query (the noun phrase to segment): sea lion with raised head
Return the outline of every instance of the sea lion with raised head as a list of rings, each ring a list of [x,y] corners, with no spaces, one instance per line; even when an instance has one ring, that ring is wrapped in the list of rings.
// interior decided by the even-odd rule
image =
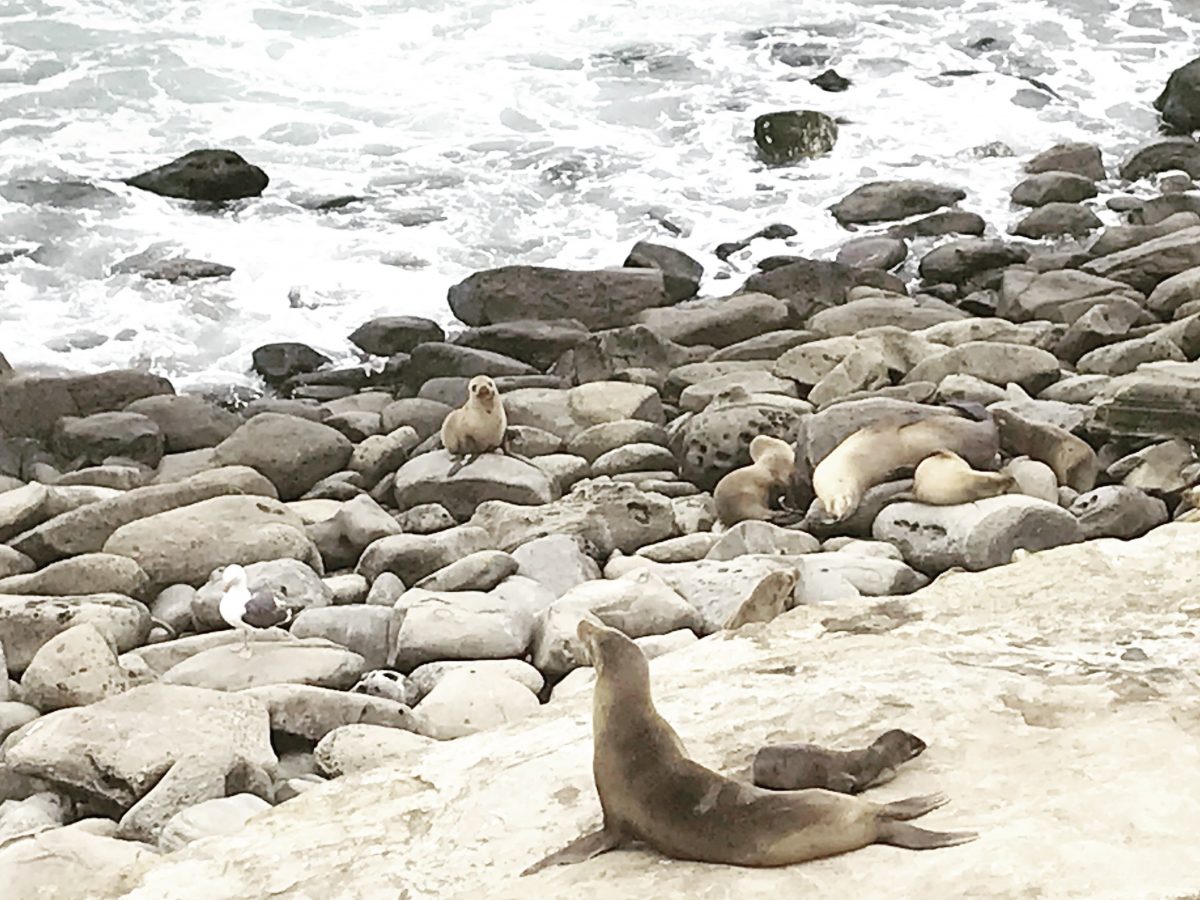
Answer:
[[[1060,485],[1067,486],[1082,494],[1093,489],[1101,468],[1097,455],[1088,443],[1065,429],[1048,423],[1029,420],[1009,410],[996,409],[993,416],[999,430],[1000,443],[1008,454],[1015,456],[1023,455],[1044,463],[1052,469]]]
[[[750,443],[749,450],[751,465],[734,470],[720,479],[713,492],[718,518],[725,527],[730,527],[742,521],[762,520],[780,523],[801,518],[797,512],[777,508],[776,503],[789,489],[795,462],[795,454],[791,445],[780,439],[766,435],[757,435]]]
[[[970,502],[1007,493],[1016,486],[1016,479],[1009,472],[987,472],[974,469],[959,455],[949,450],[938,450],[928,456],[916,466],[911,496],[918,502],[933,505],[952,505]]]
[[[552,865],[578,862],[637,841],[675,859],[755,867],[781,866],[838,854],[879,842],[916,850],[949,847],[975,839],[974,833],[937,833],[907,823],[948,802],[944,795],[917,796],[885,805],[821,789],[779,792],[732,780],[690,759],[679,736],[658,713],[651,698],[648,661],[634,642],[617,630],[583,620],[577,630],[596,671],[593,706],[593,773],[603,815],[603,827],[583,836],[525,870],[526,875]]]
[[[978,421],[956,415],[935,415],[916,420],[890,418],[858,430],[841,441],[814,469],[812,479],[813,490],[827,513],[836,520],[845,519],[856,509],[866,490],[887,480],[900,471],[914,469],[925,458],[940,450],[951,450],[974,466],[983,467],[994,465],[998,447],[998,437],[995,425],[992,421]]]
[[[902,730],[892,729],[881,735],[868,747],[851,751],[834,750],[807,743],[789,743],[764,746],[755,755],[752,766],[754,784],[774,790],[799,790],[811,788],[823,788],[841,793],[856,794],[869,788],[887,783],[896,777],[898,767],[926,750],[926,744],[918,737]]]
[[[463,406],[448,413],[441,426],[440,437],[443,448],[451,455],[459,458],[447,474],[452,476],[480,455],[498,450],[504,454],[532,466],[531,461],[509,449],[507,416],[495,382],[488,376],[478,375],[469,380],[467,398]]]
[[[747,624],[769,622],[786,611],[790,606],[799,576],[798,569],[780,569],[772,572],[763,577],[724,624],[723,629],[734,630]]]

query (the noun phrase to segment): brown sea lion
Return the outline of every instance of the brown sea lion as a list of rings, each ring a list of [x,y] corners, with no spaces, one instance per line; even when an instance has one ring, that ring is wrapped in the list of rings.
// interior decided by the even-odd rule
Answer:
[[[897,472],[914,468],[928,456],[940,450],[951,450],[976,465],[992,465],[997,449],[996,429],[990,421],[980,422],[954,415],[936,415],[914,421],[890,418],[854,432],[837,445],[814,469],[812,483],[815,494],[828,514],[839,521],[854,512],[866,490],[887,480]]]
[[[993,415],[999,431],[1001,444],[1010,456],[1024,455],[1047,464],[1054,472],[1059,484],[1067,486],[1081,493],[1093,490],[1101,468],[1096,453],[1087,442],[1058,426],[1026,419],[1008,410],[996,409]]]
[[[932,505],[952,505],[970,502],[1006,493],[1016,486],[1016,479],[1008,472],[986,472],[973,469],[962,457],[950,450],[940,450],[931,454],[919,463],[915,469],[912,496],[916,501]]]
[[[884,733],[866,748],[850,751],[838,751],[807,743],[795,743],[768,745],[757,751],[753,761],[753,780],[756,785],[775,790],[798,790],[810,788],[823,788],[841,793],[856,794],[871,787],[887,783],[895,778],[899,766],[921,754],[927,746],[921,739],[903,730],[893,729]]]
[[[750,623],[771,621],[789,608],[799,576],[798,569],[781,569],[768,574],[757,583],[749,595],[724,624],[724,629],[733,630]]]
[[[821,789],[775,792],[727,778],[689,758],[678,735],[656,710],[651,697],[648,662],[640,649],[620,631],[582,620],[577,631],[596,669],[593,708],[593,772],[603,814],[603,825],[526,869],[525,875],[549,866],[580,861],[638,841],[671,858],[754,867],[789,865],[883,843],[913,849],[929,849],[953,846],[975,839],[974,833],[937,833],[906,823],[948,802],[944,795],[918,796],[885,805]]]
[[[461,457],[451,468],[448,474],[452,476],[464,466],[482,454],[497,451],[533,466],[531,461],[509,449],[507,418],[497,387],[490,377],[479,375],[469,381],[467,398],[463,406],[447,414],[441,427],[440,436],[443,448],[454,457]]]
[[[790,519],[799,519],[799,514],[777,508],[774,504],[789,487],[795,462],[794,450],[788,442],[766,435],[758,435],[751,441],[749,449],[752,464],[724,475],[715,487],[713,494],[719,520],[727,527],[749,520],[763,520],[781,523]]]

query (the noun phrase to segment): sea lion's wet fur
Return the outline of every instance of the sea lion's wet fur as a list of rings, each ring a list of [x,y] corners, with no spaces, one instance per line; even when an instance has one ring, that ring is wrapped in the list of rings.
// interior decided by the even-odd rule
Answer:
[[[788,442],[766,435],[758,435],[751,441],[749,449],[751,465],[737,469],[725,475],[718,483],[713,493],[718,519],[728,528],[742,521],[755,520],[773,521],[781,524],[791,518],[797,519],[801,516],[780,509],[776,506],[778,499],[786,494],[792,479],[795,462],[795,452]]]
[[[890,417],[854,432],[837,445],[815,468],[812,479],[813,489],[826,512],[836,520],[844,519],[853,512],[869,488],[887,481],[899,472],[913,469],[928,456],[940,450],[952,450],[976,468],[985,469],[994,467],[999,446],[997,428],[990,419],[982,422],[954,415],[935,415],[914,421],[906,417]]]
[[[902,821],[920,816],[947,802],[943,795],[911,798],[887,805],[824,790],[774,792],[725,777],[689,758],[680,738],[657,712],[651,699],[648,664],[641,650],[621,632],[583,620],[577,629],[596,669],[593,708],[594,757],[593,772],[603,814],[603,826],[529,868],[527,873],[555,864],[577,861],[634,842],[641,842],[672,858],[758,867],[789,865],[883,842],[916,849],[947,847],[974,839],[974,834],[941,834],[917,828]]]
[[[1060,486],[1067,486],[1081,493],[1093,490],[1100,471],[1100,465],[1096,453],[1087,442],[1062,428],[1048,423],[1030,421],[1008,410],[998,409],[993,414],[999,430],[1000,441],[1006,452],[1013,456],[1025,455],[1048,465],[1054,472]]]
[[[842,793],[855,794],[872,787],[887,783],[895,777],[899,766],[919,755],[927,747],[921,739],[905,731],[894,729],[880,735],[869,747],[848,751],[833,750],[808,743],[773,744],[763,747],[755,755],[753,762],[753,780],[756,785],[775,790],[799,790],[809,788],[822,788]]]

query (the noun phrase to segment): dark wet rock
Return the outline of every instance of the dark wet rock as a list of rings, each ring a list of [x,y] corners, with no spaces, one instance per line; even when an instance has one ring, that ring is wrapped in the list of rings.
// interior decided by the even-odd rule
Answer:
[[[66,459],[80,461],[84,464],[99,464],[109,457],[123,457],[137,461],[151,467],[157,466],[163,454],[164,438],[156,422],[149,417],[131,412],[102,412],[83,417],[64,417],[56,424],[53,437],[53,448]]]
[[[850,288],[863,285],[904,293],[904,283],[895,276],[877,269],[857,269],[834,262],[821,260],[801,259],[776,269],[750,276],[745,283],[743,290],[768,294],[788,302],[795,317],[804,319],[821,309],[843,303]]]
[[[1146,200],[1136,209],[1130,212],[1129,218],[1132,224],[1156,225],[1179,213],[1187,213],[1200,214],[1200,193],[1172,193]]]
[[[437,323],[425,318],[409,316],[384,316],[369,320],[361,325],[349,336],[349,340],[363,351],[378,356],[391,356],[395,354],[411,352],[418,344],[433,341],[439,342],[445,339],[444,331]]]
[[[639,322],[665,338],[686,346],[698,344],[721,347],[785,326],[789,318],[788,304],[777,298],[763,293],[742,293],[727,297],[691,301],[673,306],[649,310],[639,315]]]
[[[637,268],[651,268],[661,270],[663,274],[664,288],[670,302],[676,302],[690,298],[698,292],[703,273],[703,266],[685,253],[672,247],[641,241],[633,247],[624,263],[624,267]]]
[[[1171,73],[1162,92],[1153,102],[1154,108],[1159,111],[1165,124],[1181,132],[1192,132],[1200,129],[1200,59],[1194,59]]]
[[[547,369],[567,351],[586,340],[590,333],[579,321],[566,319],[550,321],[519,320],[467,329],[453,336],[450,342],[456,345],[505,354],[541,370]]]
[[[214,446],[234,431],[242,421],[239,416],[195,395],[160,395],[134,401],[125,408],[126,412],[145,416],[156,422],[163,435],[166,453],[176,453]]]
[[[1038,154],[1026,163],[1024,168],[1026,172],[1033,174],[1056,171],[1073,173],[1094,181],[1103,180],[1106,176],[1100,148],[1093,144],[1078,142],[1066,142],[1052,147]]]
[[[885,232],[892,237],[906,239],[918,237],[937,236],[948,234],[960,234],[974,236],[981,236],[986,228],[986,224],[982,217],[975,213],[957,210],[951,210],[943,212],[936,212],[908,223],[892,226]]]
[[[255,349],[252,354],[252,368],[270,384],[279,385],[298,374],[311,372],[331,362],[330,358],[304,344],[295,342],[281,342],[263,345]]]
[[[1140,489],[1119,485],[1106,485],[1080,495],[1069,507],[1069,512],[1078,519],[1085,540],[1106,537],[1129,539],[1137,537],[1169,520],[1168,509],[1163,500],[1152,497]]]
[[[1200,177],[1200,143],[1189,137],[1175,137],[1152,141],[1140,147],[1121,165],[1120,172],[1121,177],[1127,180],[1134,181],[1159,172],[1174,170],[1182,170],[1192,177]]]
[[[908,252],[908,246],[903,239],[884,236],[871,236],[851,240],[841,247],[835,259],[837,263],[851,267],[890,270],[904,262]]]
[[[241,419],[248,419],[261,413],[268,412],[295,416],[313,421],[323,421],[329,417],[330,411],[313,400],[305,399],[261,398],[246,405],[241,411]]]
[[[1196,225],[1200,225],[1200,215],[1188,212],[1173,214],[1155,225],[1128,225],[1107,227],[1088,247],[1088,251],[1094,256],[1102,256],[1118,252],[1159,237]]]
[[[927,182],[907,181],[883,181],[864,184],[833,205],[831,212],[842,225],[902,219],[910,216],[934,212],[942,207],[951,205],[965,198],[965,192],[960,189]]]
[[[134,370],[113,370],[92,375],[64,376],[46,376],[13,374],[0,379],[0,431],[10,436],[29,436],[44,440],[50,437],[57,422],[63,416],[83,417],[94,413],[120,410],[133,401],[144,397],[174,393],[173,387],[165,378]]]
[[[838,131],[836,122],[826,114],[810,110],[794,110],[768,113],[757,116],[754,123],[754,138],[761,158],[768,163],[783,164],[802,159],[814,158],[830,152],[837,141]]]
[[[185,257],[177,257],[162,259],[147,259],[144,254],[120,261],[112,267],[111,274],[138,274],[147,279],[167,281],[173,283],[210,278],[221,278],[230,276],[235,271],[234,267],[215,262]]]
[[[841,92],[847,90],[851,85],[851,81],[841,76],[834,69],[827,69],[819,75],[810,79],[810,83],[827,92]]]
[[[1032,207],[1040,207],[1050,203],[1073,203],[1097,196],[1097,188],[1092,181],[1082,176],[1071,173],[1050,171],[1031,175],[1018,184],[1011,193],[1011,200],[1018,205]]]
[[[163,196],[190,200],[219,202],[261,195],[270,180],[261,168],[248,163],[237,153],[228,150],[206,149],[190,152],[169,163],[125,180],[131,186]]]
[[[280,386],[281,390],[302,398],[306,396],[323,402],[348,396],[366,388],[372,379],[369,372],[364,366],[350,366],[343,368],[325,369],[317,371],[303,372],[291,376]]]
[[[477,375],[504,376],[540,374],[533,367],[504,354],[441,342],[422,343],[413,350],[411,364],[414,380],[420,383],[430,378],[453,376],[470,378]]]
[[[649,327],[638,324],[627,327],[606,330],[595,333],[563,355],[551,370],[551,374],[564,378],[571,384],[581,384],[599,381],[614,380],[630,370],[651,370],[663,377],[673,368],[687,363],[701,360],[707,354],[704,347],[689,348],[668,339]]]
[[[349,461],[353,449],[350,441],[334,429],[324,424],[292,416],[264,412],[247,421],[217,446],[214,461],[221,465],[245,465],[257,470],[272,482],[283,500],[296,500],[321,479],[344,468]]]
[[[1191,226],[1139,244],[1133,247],[1092,260],[1082,266],[1082,271],[1125,283],[1144,293],[1149,293],[1161,282],[1190,268],[1200,266],[1200,226]]]
[[[1023,247],[1007,243],[1001,240],[974,238],[962,238],[942,244],[932,250],[921,259],[918,270],[923,278],[930,283],[945,282],[961,284],[978,273],[1022,262],[1028,257],[1029,251]]]
[[[774,240],[782,240],[793,236],[797,233],[795,229],[785,224],[772,224],[743,239],[738,241],[725,242],[714,248],[714,254],[719,260],[726,261],[731,256],[750,246],[751,242],[759,238]]]
[[[1163,174],[1157,181],[1157,185],[1160,191],[1164,194],[1179,193],[1197,190],[1197,187],[1192,179],[1185,174],[1175,173],[1177,174]]]
[[[477,326],[524,319],[577,319],[590,328],[607,328],[627,324],[637,313],[669,302],[661,270],[624,268],[578,271],[547,267],[516,265],[477,272],[448,290],[448,301],[456,316],[466,324]]]
[[[1068,202],[1050,202],[1028,214],[1017,223],[1012,233],[1017,236],[1033,239],[1039,239],[1064,235],[1081,236],[1095,229],[1102,227],[1103,223],[1091,209],[1080,204]]]

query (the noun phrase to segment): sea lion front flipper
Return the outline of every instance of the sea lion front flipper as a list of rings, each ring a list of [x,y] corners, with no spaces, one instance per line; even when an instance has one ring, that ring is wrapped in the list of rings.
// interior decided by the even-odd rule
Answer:
[[[625,837],[604,827],[581,836],[562,848],[530,866],[520,873],[522,877],[549,867],[581,862],[622,846],[626,842]]]
[[[454,462],[448,471],[446,477],[452,477],[458,473],[465,466],[476,458],[475,455],[469,454],[464,454],[461,458]]]

